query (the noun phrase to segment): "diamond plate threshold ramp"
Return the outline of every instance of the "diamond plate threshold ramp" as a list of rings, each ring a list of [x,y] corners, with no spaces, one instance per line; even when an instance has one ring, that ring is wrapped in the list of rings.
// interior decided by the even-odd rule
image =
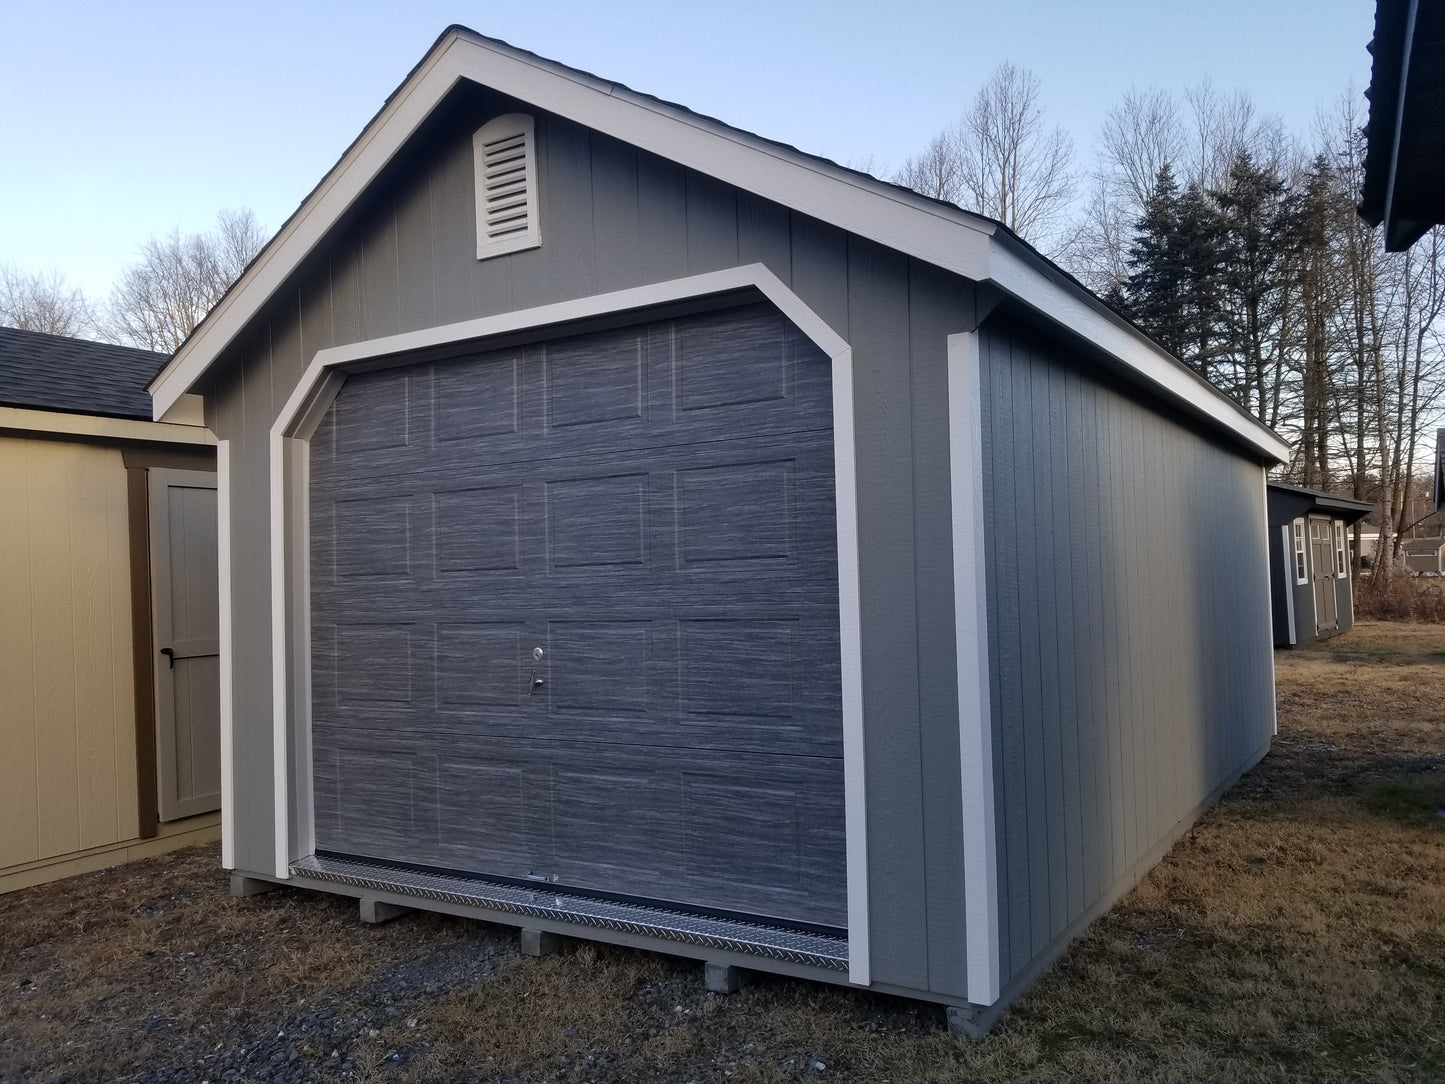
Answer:
[[[847,939],[732,920],[706,917],[660,908],[596,899],[557,891],[530,889],[497,882],[416,871],[390,865],[341,858],[309,856],[291,864],[293,874],[373,891],[385,891],[514,914],[648,936],[692,945],[732,951],[831,970],[847,971]]]

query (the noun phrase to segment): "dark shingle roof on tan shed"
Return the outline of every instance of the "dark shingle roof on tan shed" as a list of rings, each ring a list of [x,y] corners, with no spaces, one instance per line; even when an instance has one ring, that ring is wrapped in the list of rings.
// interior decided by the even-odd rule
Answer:
[[[0,326],[0,405],[84,414],[151,420],[151,400],[145,386],[167,360],[167,355],[139,349]]]

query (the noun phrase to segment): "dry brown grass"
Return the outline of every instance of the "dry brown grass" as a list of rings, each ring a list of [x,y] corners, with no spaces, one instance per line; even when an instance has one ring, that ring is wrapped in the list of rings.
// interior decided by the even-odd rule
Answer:
[[[1401,572],[1392,577],[1388,586],[1377,586],[1370,575],[1362,576],[1356,584],[1355,601],[1357,616],[1366,620],[1411,621],[1433,623],[1445,622],[1445,581],[1434,577],[1420,577]]]
[[[706,994],[697,964],[628,950],[582,944],[542,960],[519,960],[505,930],[433,916],[413,916],[377,929],[360,927],[348,902],[289,892],[232,902],[208,849],[0,898],[0,1079],[161,1080],[204,1080],[204,1051],[250,1080],[585,1081],[1118,1081],[1442,1080],[1445,1071],[1445,822],[1430,809],[1445,774],[1445,627],[1365,623],[1333,641],[1277,655],[1281,728],[1273,753],[1171,851],[1142,884],[1087,933],[981,1045],[951,1040],[936,1007],[789,980],[764,978],[728,998]],[[490,961],[479,975],[457,974],[456,961],[480,954]]]

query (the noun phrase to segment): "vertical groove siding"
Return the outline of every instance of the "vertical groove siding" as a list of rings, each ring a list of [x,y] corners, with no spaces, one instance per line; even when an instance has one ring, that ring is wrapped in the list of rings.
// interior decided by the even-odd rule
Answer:
[[[1259,467],[1091,376],[1060,348],[999,317],[981,333],[991,675],[996,735],[1004,980],[1019,974],[1093,904],[1111,892],[1212,793],[1265,748],[1271,732],[1270,634],[1265,612],[1270,586],[1260,543],[1265,530]]]
[[[272,869],[270,582],[267,436],[276,414],[317,349],[761,261],[853,346],[859,477],[859,533],[869,833],[873,974],[877,983],[956,994],[962,983],[963,927],[957,785],[940,775],[938,764],[957,764],[957,712],[952,700],[952,615],[944,622],[938,600],[950,598],[948,479],[944,332],[963,328],[972,287],[882,248],[552,116],[536,117],[542,247],[487,260],[475,260],[471,134],[491,116],[516,110],[515,103],[468,91],[451,104],[456,119],[433,129],[373,190],[374,196],[339,226],[212,370],[210,412],[217,436],[232,440],[235,486],[232,496],[236,694],[236,861],[239,869]]]
[[[138,834],[138,812],[127,477],[119,448],[0,435],[0,667],[0,870],[133,838]]]

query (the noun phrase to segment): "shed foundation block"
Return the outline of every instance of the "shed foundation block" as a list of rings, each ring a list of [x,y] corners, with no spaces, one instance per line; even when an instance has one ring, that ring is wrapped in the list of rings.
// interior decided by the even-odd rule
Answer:
[[[384,923],[413,912],[416,908],[382,901],[369,897],[362,897],[359,902],[359,913],[361,922],[368,924],[377,924]]]
[[[529,928],[522,928],[520,932],[520,950],[523,955],[533,957],[542,957],[553,954],[562,948],[564,940],[561,936],[550,932]]]
[[[992,1019],[985,1018],[978,1008],[971,1006],[948,1006],[946,1010],[947,1025],[950,1036],[957,1038],[965,1038],[975,1043],[983,1040],[997,1018],[996,1013]]]
[[[230,878],[230,895],[235,898],[245,898],[266,893],[275,890],[278,886],[273,882],[248,876],[233,871]]]
[[[722,994],[733,994],[746,982],[746,973],[744,969],[734,966],[709,961],[705,963],[704,974],[706,989],[710,992]]]

